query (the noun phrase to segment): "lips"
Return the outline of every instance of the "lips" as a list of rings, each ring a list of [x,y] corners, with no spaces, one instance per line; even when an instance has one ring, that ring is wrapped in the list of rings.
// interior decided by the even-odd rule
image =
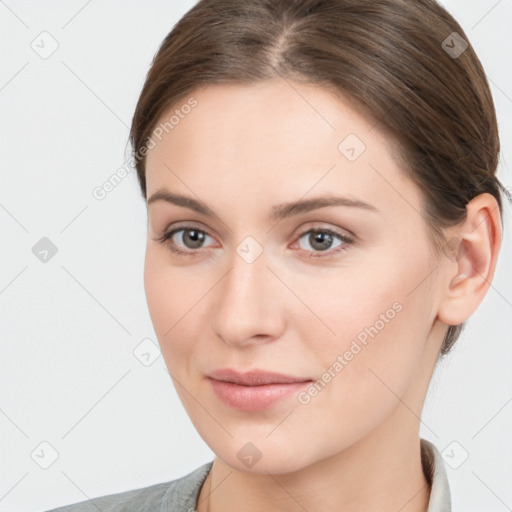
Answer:
[[[210,377],[216,380],[247,386],[256,386],[272,384],[285,384],[310,381],[312,380],[308,378],[290,376],[273,372],[268,372],[260,370],[255,370],[243,373],[230,369],[220,369],[209,374]]]
[[[230,369],[221,369],[208,374],[208,379],[216,396],[225,404],[232,408],[244,411],[256,411],[265,409],[277,403],[290,398],[296,393],[302,390],[310,383],[311,379],[258,370],[243,373]]]

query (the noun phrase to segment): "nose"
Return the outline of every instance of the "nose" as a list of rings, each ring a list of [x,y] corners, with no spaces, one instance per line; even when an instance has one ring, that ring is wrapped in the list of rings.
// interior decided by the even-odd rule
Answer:
[[[267,343],[280,337],[285,324],[285,309],[286,299],[283,295],[287,290],[269,267],[267,259],[264,252],[254,261],[247,260],[234,250],[230,263],[229,270],[216,288],[216,292],[213,321],[215,332],[226,344],[235,347]]]

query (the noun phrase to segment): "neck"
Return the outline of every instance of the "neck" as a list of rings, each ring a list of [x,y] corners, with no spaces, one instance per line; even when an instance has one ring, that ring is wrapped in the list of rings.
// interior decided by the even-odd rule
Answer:
[[[249,512],[264,510],[271,512],[285,510],[292,512],[327,510],[349,510],[353,512],[366,512],[371,509],[383,512],[427,512],[430,493],[430,487],[422,468],[420,438],[416,429],[410,428],[418,425],[417,419],[403,406],[397,406],[395,414],[376,431],[358,441],[340,453],[294,472],[282,474],[256,474],[234,470],[217,457],[199,496],[198,512],[233,512],[243,510]],[[404,429],[409,429],[410,435],[403,436]]]
[[[398,401],[394,410],[382,423],[368,433],[331,456],[292,472],[279,474],[257,473],[235,470],[218,457],[214,461],[207,484],[202,487],[198,502],[198,512],[256,512],[262,510],[270,512],[295,512],[333,510],[356,512],[365,512],[377,510],[381,512],[428,512],[431,487],[423,470],[419,432],[420,418],[427,390],[434,368],[430,362],[435,361],[439,348],[436,342],[444,333],[444,326],[437,321],[425,350],[424,366],[419,369],[414,383]]]

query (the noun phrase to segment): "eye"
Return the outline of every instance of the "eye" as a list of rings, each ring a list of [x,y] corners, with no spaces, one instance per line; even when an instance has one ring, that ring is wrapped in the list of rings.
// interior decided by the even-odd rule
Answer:
[[[318,228],[306,231],[299,235],[298,241],[305,239],[310,248],[306,247],[304,250],[312,252],[310,257],[318,257],[331,256],[347,249],[350,244],[354,242],[354,239],[344,234],[328,228]],[[335,249],[332,249],[334,243],[336,239],[340,241],[339,245],[334,245]]]
[[[306,248],[299,243],[299,249],[310,253],[309,257],[325,257],[337,254],[345,250],[354,242],[353,238],[345,234],[329,228],[321,228],[310,229],[301,233],[296,241],[300,242],[303,238],[306,242]],[[156,240],[167,246],[171,251],[178,256],[194,256],[199,253],[201,249],[205,247],[205,242],[208,238],[213,239],[207,232],[194,226],[181,226],[173,229],[166,233],[161,237]],[[339,244],[333,246],[336,240],[339,240]]]
[[[172,252],[180,256],[192,255],[202,248],[204,241],[208,238],[212,238],[204,231],[192,226],[181,226],[166,233],[160,238],[157,241],[167,245]],[[179,232],[181,235],[176,236]]]

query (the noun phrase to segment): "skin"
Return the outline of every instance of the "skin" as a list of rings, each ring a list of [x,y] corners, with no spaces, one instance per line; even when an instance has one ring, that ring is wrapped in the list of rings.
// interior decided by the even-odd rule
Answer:
[[[218,215],[218,219],[160,200],[148,204],[148,233],[144,277],[149,312],[169,371],[184,406],[200,435],[217,455],[199,498],[198,511],[318,511],[325,510],[426,512],[430,491],[421,466],[419,431],[423,403],[447,326],[465,321],[480,304],[491,283],[502,238],[498,205],[490,194],[481,194],[467,205],[467,220],[446,233],[462,242],[458,258],[436,254],[428,237],[420,188],[405,175],[393,158],[392,140],[379,131],[374,119],[355,110],[349,101],[325,89],[279,79],[251,85],[213,85],[194,91],[199,105],[157,144],[146,157],[148,199],[160,188],[199,199]],[[293,396],[256,413],[232,409],[217,398],[205,374],[226,366],[241,371],[260,369],[318,380],[366,327],[371,326],[398,301],[402,308],[344,367],[307,405]],[[346,206],[330,206],[272,222],[267,218],[273,205],[327,194],[342,195],[372,204],[378,211]],[[367,148],[355,161],[349,161],[337,147],[348,134],[356,134]],[[323,252],[309,235],[312,228],[354,235],[352,244],[334,237]],[[162,244],[157,238],[181,224],[207,232],[203,244],[194,245],[189,231],[181,231]],[[236,252],[247,236],[253,237],[264,252],[250,264]],[[258,448],[262,458],[249,469],[236,455],[248,441]],[[196,254],[179,258],[169,248],[173,246]]]

